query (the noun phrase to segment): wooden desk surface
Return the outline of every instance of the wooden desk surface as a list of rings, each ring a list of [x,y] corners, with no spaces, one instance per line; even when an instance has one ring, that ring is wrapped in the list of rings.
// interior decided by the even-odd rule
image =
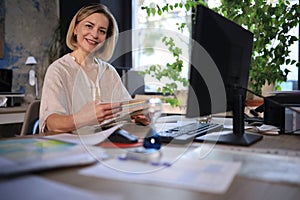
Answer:
[[[215,200],[220,199],[252,199],[279,199],[277,200],[299,199],[300,193],[300,184],[296,184],[285,182],[279,182],[269,181],[253,177],[251,179],[251,173],[246,175],[241,173],[236,176],[228,191],[224,195],[219,195],[179,189],[168,187],[163,187],[155,185],[140,184],[123,181],[110,180],[102,178],[90,177],[77,174],[81,168],[72,168],[70,169],[63,169],[38,173],[40,176],[84,189],[96,192],[107,192],[121,195],[125,199],[141,199],[145,200],[162,199],[186,199],[190,200],[197,199],[211,199]],[[298,152],[300,156],[300,136],[294,135],[281,135],[277,136],[264,136],[263,140],[256,143],[250,147],[241,147],[221,145],[217,145],[214,152],[218,151],[219,155],[215,152],[216,157],[214,159],[222,158],[222,151],[225,149],[232,152],[244,150],[249,151],[252,149],[257,151],[271,149],[280,149],[286,151]],[[133,125],[130,125],[124,128],[130,130],[136,135],[140,135],[146,127]],[[189,146],[189,151],[191,151],[202,145],[201,143],[194,143]],[[261,161],[265,164],[270,163],[270,172],[272,169],[273,161],[267,160],[268,159]],[[295,168],[295,176],[299,176],[300,172],[300,165]],[[282,168],[282,173],[285,173],[285,167],[284,163],[278,163]],[[176,148],[186,148],[180,145]]]
[[[234,178],[233,182],[228,190],[225,194],[219,195],[199,192],[155,185],[134,183],[125,181],[108,180],[108,179],[84,176],[77,173],[84,167],[74,167],[72,168],[58,169],[36,173],[34,173],[42,177],[91,191],[97,192],[110,193],[121,195],[124,199],[137,200],[141,199],[145,200],[162,199],[184,199],[188,200],[209,199],[213,200],[236,199],[238,200],[243,199],[247,200],[260,199],[280,200],[299,199],[300,195],[300,184],[296,184],[287,182],[279,182],[269,181],[258,178],[251,178],[250,174],[244,174],[240,173]],[[250,147],[241,147],[221,145],[216,145],[212,155],[217,156],[211,159],[226,159],[224,155],[228,156],[230,154],[221,151],[228,151],[232,153],[236,151],[251,151],[251,149],[257,151],[261,150],[276,149],[287,151],[298,152],[299,154],[293,156],[300,160],[300,153],[300,136],[294,135],[280,135],[278,136],[264,136],[264,138]],[[125,126],[124,128],[139,136],[143,136],[148,127],[145,127],[132,124]],[[188,148],[188,153],[196,149],[202,145],[202,143],[192,143]],[[260,164],[270,165],[270,171],[272,171],[273,162],[267,159]],[[284,163],[277,162],[283,174],[287,171]],[[295,168],[295,176],[299,176],[300,172],[300,165]],[[178,145],[174,145],[175,148],[186,148],[186,146]],[[35,190],[39,188],[34,188]]]
[[[124,199],[137,200],[141,199],[145,200],[162,199],[178,199],[195,200],[204,199],[219,200],[230,199],[237,200],[244,199],[242,200],[264,199],[281,200],[298,199],[300,194],[300,187],[296,185],[285,184],[281,183],[272,183],[236,176],[228,191],[224,194],[220,195],[196,192],[194,191],[183,190],[170,187],[163,187],[154,185],[150,185],[118,181],[79,175],[77,167],[72,169],[66,169],[53,172],[46,172],[38,174],[49,179],[74,186],[79,188],[97,192],[120,194]]]

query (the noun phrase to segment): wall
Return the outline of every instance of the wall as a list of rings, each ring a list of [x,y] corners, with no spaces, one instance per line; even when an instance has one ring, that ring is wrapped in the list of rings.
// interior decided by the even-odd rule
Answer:
[[[0,40],[4,40],[4,57],[0,58],[0,68],[4,68],[13,69],[13,92],[24,92],[26,97],[25,99],[28,103],[34,98],[35,92],[34,88],[28,84],[28,73],[31,67],[25,65],[26,58],[31,55],[35,57],[38,63],[36,66],[39,82],[39,88],[41,88],[43,76],[48,65],[48,50],[53,40],[53,36],[58,23],[58,1],[54,0],[2,0],[1,6],[5,6],[0,9],[0,16],[4,16],[4,35],[0,33]]]

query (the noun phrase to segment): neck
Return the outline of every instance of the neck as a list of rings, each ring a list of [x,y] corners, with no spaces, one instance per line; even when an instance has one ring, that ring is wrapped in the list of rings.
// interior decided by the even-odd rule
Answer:
[[[78,64],[83,65],[88,62],[88,58],[89,58],[88,56],[80,52],[78,51],[80,50],[74,50],[74,51],[70,53],[70,54]]]

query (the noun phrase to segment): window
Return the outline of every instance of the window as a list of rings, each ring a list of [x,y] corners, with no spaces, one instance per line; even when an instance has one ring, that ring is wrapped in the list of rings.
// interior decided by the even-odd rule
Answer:
[[[160,16],[158,15],[148,17],[146,11],[141,9],[141,5],[148,6],[154,6],[157,4],[161,7],[167,3],[173,4],[181,1],[177,0],[166,0],[162,1],[146,0],[137,1],[133,0],[133,29],[138,30],[138,39],[134,38],[133,41],[136,44],[133,44],[134,51],[132,52],[133,58],[133,70],[141,70],[152,65],[159,64],[164,65],[169,62],[172,62],[173,56],[162,47],[162,38],[164,35],[168,35],[176,33],[179,35],[178,42],[184,52],[189,52],[189,44],[188,39],[190,35],[190,24],[191,18],[190,13],[185,12],[184,9],[176,9],[168,13],[164,13]],[[281,84],[282,90],[288,90],[297,89],[299,69],[295,66],[282,66],[282,68],[287,68],[291,71],[288,75],[288,81]],[[163,80],[159,83],[153,78],[145,76],[146,91],[156,91],[159,86],[169,80]],[[291,48],[291,58],[298,61],[299,49],[299,42],[295,42]],[[184,69],[182,73],[182,76],[187,78],[188,74],[188,62],[189,54],[183,56],[184,64]],[[212,7],[220,5],[220,0],[208,0],[209,7]],[[182,32],[178,30],[178,26],[175,24],[179,22],[188,24],[187,25]],[[299,37],[299,24],[297,27],[291,30],[291,34]],[[291,4],[299,3],[299,0],[290,0]]]
[[[162,67],[169,63],[173,62],[174,58],[172,54],[168,52],[167,47],[162,44],[162,39],[164,36],[171,37],[175,40],[176,45],[183,49],[183,52],[189,52],[189,38],[190,32],[189,28],[190,20],[190,14],[182,10],[184,9],[175,9],[171,12],[165,13],[161,16],[157,15],[148,17],[145,10],[141,10],[141,6],[154,6],[157,4],[162,7],[167,2],[174,3],[179,1],[177,0],[168,0],[162,2],[150,0],[146,0],[142,1],[133,1],[133,29],[138,31],[138,38],[133,39],[133,70],[142,70],[152,65],[160,64]],[[161,81],[162,83],[153,78],[148,76],[145,77],[146,92],[156,92],[158,87],[160,87],[163,83],[169,81],[165,79]],[[188,53],[182,56],[182,60],[184,61],[184,68],[182,74],[183,77],[187,78],[188,74]],[[183,30],[182,32],[178,30],[178,26],[175,24],[179,22],[188,24]]]
[[[299,69],[295,66],[287,66],[285,65],[281,67],[284,68],[286,68],[290,70],[291,71],[288,75],[287,80],[287,82],[281,84],[281,87],[283,91],[286,90],[293,90],[300,89],[299,87],[298,89],[298,77]],[[296,42],[292,45],[290,49],[291,53],[290,55],[291,59],[298,61],[299,61],[299,39],[298,42]],[[290,30],[290,34],[295,36],[299,38],[299,23],[298,26]],[[297,0],[290,0],[291,5],[292,4],[296,4],[300,2]]]

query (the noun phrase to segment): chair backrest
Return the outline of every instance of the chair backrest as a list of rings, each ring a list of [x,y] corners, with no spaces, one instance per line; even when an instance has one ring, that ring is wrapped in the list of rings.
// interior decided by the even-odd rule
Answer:
[[[38,126],[39,114],[40,104],[40,100],[34,100],[34,101],[30,103],[26,111],[20,135],[22,136],[31,134],[35,134],[39,132]]]
[[[137,94],[145,94],[145,84],[144,77],[137,72],[139,71],[130,70],[126,73],[127,85],[127,89],[131,96],[133,97]]]

